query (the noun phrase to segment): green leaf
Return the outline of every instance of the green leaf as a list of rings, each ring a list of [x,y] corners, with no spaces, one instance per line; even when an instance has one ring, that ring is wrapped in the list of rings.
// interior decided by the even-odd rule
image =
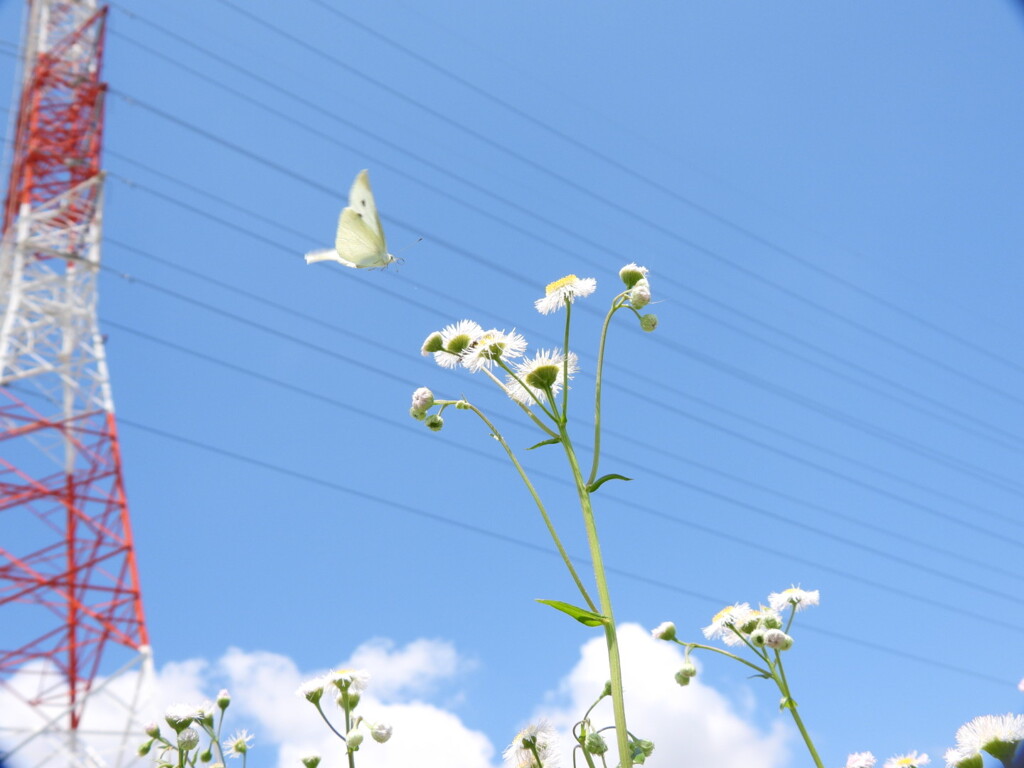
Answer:
[[[595,491],[608,480],[617,479],[625,481],[631,481],[632,479],[619,474],[608,474],[599,478],[587,486],[587,491],[591,493]]]
[[[555,437],[538,443],[528,448],[527,450],[531,450],[547,445],[553,445],[558,444],[562,441],[559,437]]]
[[[564,602],[551,600],[537,599],[537,602],[548,605],[572,617],[584,625],[593,627],[602,625],[607,623],[607,619],[601,615],[579,607]]]

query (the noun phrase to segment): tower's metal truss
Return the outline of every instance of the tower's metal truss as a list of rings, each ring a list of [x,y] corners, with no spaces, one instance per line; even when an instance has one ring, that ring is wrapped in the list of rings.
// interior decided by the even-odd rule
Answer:
[[[104,182],[100,168],[104,87],[100,77],[107,10],[92,0],[29,0],[22,87],[0,249],[0,750],[28,765],[96,766],[128,763],[140,734],[140,697],[151,679],[151,665],[103,342],[96,315]]]

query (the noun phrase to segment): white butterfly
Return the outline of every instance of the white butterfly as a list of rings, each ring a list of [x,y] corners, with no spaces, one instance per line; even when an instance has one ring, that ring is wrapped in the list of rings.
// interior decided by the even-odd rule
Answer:
[[[305,254],[307,264],[330,259],[352,268],[366,268],[385,267],[397,258],[387,251],[384,235],[369,181],[367,170],[362,170],[355,179],[349,192],[349,205],[342,210],[338,224],[334,249],[319,250]]]

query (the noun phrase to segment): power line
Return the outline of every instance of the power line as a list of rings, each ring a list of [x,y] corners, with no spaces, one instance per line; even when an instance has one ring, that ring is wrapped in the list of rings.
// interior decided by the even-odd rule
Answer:
[[[688,488],[755,513],[796,527],[890,560],[896,560],[893,556],[878,549],[786,517],[690,482],[684,481],[670,475],[645,468],[649,473],[660,477],[668,482]],[[304,389],[233,364],[224,363],[213,357],[188,349],[169,341],[163,340],[138,330],[114,323],[114,325],[132,334],[228,368],[236,372],[256,377],[263,381],[314,397],[321,401],[331,403],[351,412],[360,413],[360,411],[342,402],[316,394]],[[977,583],[954,576],[945,569],[936,569],[903,559],[899,561],[909,567],[991,594],[999,595],[1011,601],[1024,603],[1021,599],[1014,595],[993,590],[991,586]],[[217,314],[234,320],[242,324],[262,330],[267,327],[249,319],[167,289],[156,289],[160,291]],[[631,509],[640,509],[651,515],[690,527],[695,527],[710,533],[736,541],[735,537],[686,521],[659,510],[655,510],[630,502]],[[396,375],[385,370],[368,365],[352,358],[341,356],[344,361],[399,382],[405,381]],[[768,492],[792,500],[796,500],[787,494],[779,493],[758,485],[747,482],[701,464],[679,457],[682,460]],[[104,268],[134,283],[154,288],[154,284],[116,271],[109,267]],[[633,462],[609,453],[606,457],[627,465],[641,466]],[[853,522],[852,518],[818,507],[822,511]],[[348,339],[360,336],[334,326],[334,330],[343,331]],[[298,339],[296,337],[278,332],[274,334],[285,339]],[[306,343],[311,348],[324,353],[326,348]],[[958,553],[946,551],[941,553],[945,556],[958,556]],[[608,434],[626,439],[625,435],[617,434],[608,429]],[[373,416],[374,419],[383,423],[391,423],[381,417]],[[1005,537],[992,533],[993,537],[1001,541],[1006,541]],[[757,549],[757,542],[741,542]],[[561,482],[559,478],[544,475],[549,478]],[[813,563],[817,568],[827,567],[817,563]],[[676,457],[670,450],[666,455]],[[968,525],[971,530],[982,530]],[[404,427],[408,431],[412,431],[412,427]],[[966,562],[971,559],[959,558]]]
[[[885,496],[944,519],[949,522],[974,530],[983,530],[961,520],[955,516],[939,512],[927,506],[888,491],[883,491],[872,485],[827,468],[814,462],[796,457],[786,451],[771,447],[702,418],[689,413],[673,405],[666,403],[662,403],[662,407],[679,414],[717,430],[731,435],[742,441],[761,446],[776,453],[781,454],[824,472],[832,476],[841,478],[861,487],[875,490]],[[158,196],[191,212],[202,216],[241,233],[272,246],[291,256],[297,256],[297,252],[288,246],[252,232],[204,210],[188,204],[169,196],[153,192]],[[985,514],[999,519],[1003,522],[1021,526],[1024,522],[1014,517],[973,505],[978,510]],[[400,299],[425,311],[432,313],[436,311],[434,307],[416,301],[403,295]],[[713,366],[719,365],[725,366],[735,375],[745,380],[749,376],[731,366],[716,362],[711,358]],[[392,295],[396,295],[394,291],[375,284],[368,284],[369,288]],[[689,399],[695,399],[690,396],[673,391],[668,386],[652,382],[656,386],[669,389],[675,398],[682,397]],[[837,414],[836,418],[842,421],[853,418],[833,409],[828,409],[828,413]],[[432,289],[432,295],[447,299],[454,302],[455,298],[447,296],[442,292]],[[1006,540],[1004,535],[988,532],[988,535],[996,536],[1001,541]],[[982,474],[977,474],[978,478],[988,482],[994,482]],[[964,469],[960,469],[968,474],[974,474],[969,466]],[[611,370],[622,369],[618,366],[610,365]],[[908,448],[900,443],[894,443],[901,447]],[[342,275],[338,272],[333,272],[337,277]],[[789,393],[795,397],[801,397],[793,393]],[[931,458],[927,453],[922,455]],[[119,179],[115,174],[112,178]]]
[[[739,379],[753,386],[763,388],[775,395],[851,427],[876,438],[897,444],[907,450],[932,459],[946,466],[976,477],[1015,493],[1021,493],[1022,485],[969,464],[915,441],[901,437],[883,428],[875,427],[860,419],[843,415],[839,411],[820,404],[809,398],[755,376],[743,372],[736,368],[690,348],[658,336],[655,341],[718,371]],[[160,109],[114,89],[110,92],[128,103],[142,108],[257,162],[273,169],[310,187],[335,197],[335,192],[321,183],[312,180],[260,155]],[[477,263],[481,263],[509,278],[529,284],[521,275],[505,267],[474,259]],[[467,258],[474,258],[469,252],[447,240],[431,235],[432,241]],[[392,220],[412,231],[424,232],[391,215]],[[181,204],[199,214],[215,220],[213,215],[192,206]],[[251,233],[228,223],[227,225],[247,234]],[[595,313],[593,309],[584,306],[584,311]],[[1013,518],[1005,518],[1015,523],[1021,522]]]
[[[950,331],[830,271],[740,224],[733,219],[718,213],[705,206],[570,135],[528,112],[501,98],[391,38],[323,0],[308,0],[314,4],[444,76],[470,90],[477,95],[521,118],[621,172],[641,182],[761,245],[799,264],[807,269],[916,323],[942,336],[1019,372],[1024,373],[1024,366],[1012,361]]]
[[[796,301],[895,348],[908,355],[926,362],[954,376],[962,379],[1020,405],[1024,405],[1024,399],[924,353],[912,346],[898,341],[859,322],[843,316],[830,308],[725,257],[632,210],[630,218],[702,254],[759,283],[770,287]],[[320,57],[349,73],[354,74],[398,99],[414,106],[444,123],[517,160],[617,212],[621,212],[621,204],[553,171],[548,167],[520,153],[501,144],[490,137],[409,96],[338,58],[309,44],[229,0],[216,1],[307,51]]]

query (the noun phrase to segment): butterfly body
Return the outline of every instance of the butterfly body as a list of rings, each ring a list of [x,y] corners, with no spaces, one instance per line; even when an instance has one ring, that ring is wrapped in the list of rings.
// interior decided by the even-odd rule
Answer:
[[[342,211],[339,218],[334,249],[313,251],[304,255],[308,264],[330,259],[352,268],[383,268],[397,259],[387,251],[385,238],[370,185],[367,170],[362,170],[355,179],[349,192],[349,204]]]

